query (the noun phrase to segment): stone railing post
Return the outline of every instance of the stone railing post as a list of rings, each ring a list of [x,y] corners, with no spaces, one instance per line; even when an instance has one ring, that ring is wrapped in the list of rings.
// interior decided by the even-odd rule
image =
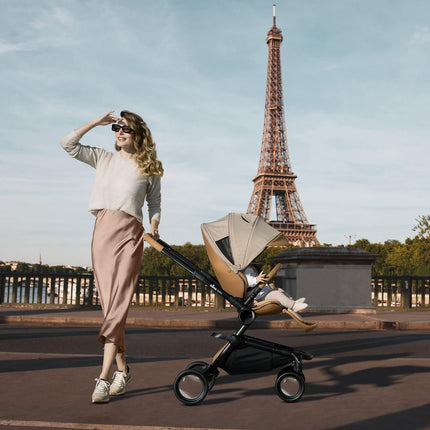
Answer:
[[[344,312],[376,312],[371,300],[371,264],[377,257],[361,249],[344,247],[313,247],[286,250],[271,260],[277,263],[282,263],[277,275],[281,278],[280,286],[293,298],[306,297],[309,306],[308,310],[315,311]]]

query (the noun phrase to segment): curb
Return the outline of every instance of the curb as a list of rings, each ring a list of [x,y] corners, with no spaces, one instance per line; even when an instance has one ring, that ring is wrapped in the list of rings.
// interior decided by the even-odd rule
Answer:
[[[426,331],[430,331],[430,321],[404,321],[406,322],[377,320],[365,321],[341,321],[320,321],[317,328],[328,330],[350,330],[354,331],[379,330]],[[162,319],[140,318],[131,317],[127,319],[127,327],[155,328],[208,329],[237,329],[239,325],[238,321],[229,319],[223,320]],[[52,317],[46,316],[40,317],[28,315],[11,315],[7,316],[0,316],[0,324],[42,325],[45,326],[100,326],[102,322],[101,318],[82,317],[58,316]],[[260,329],[301,329],[299,325],[293,320],[288,320],[266,321],[259,320],[254,322],[253,328]]]

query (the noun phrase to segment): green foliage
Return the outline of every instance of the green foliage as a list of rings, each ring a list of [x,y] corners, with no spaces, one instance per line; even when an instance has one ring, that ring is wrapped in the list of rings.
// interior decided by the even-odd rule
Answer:
[[[61,265],[57,266],[53,266],[37,264],[30,264],[22,262],[18,262],[14,271],[12,269],[10,266],[6,266],[4,265],[0,266],[0,273],[8,273],[15,272],[29,274],[44,274],[48,275],[55,274],[62,274],[60,275],[69,274],[71,275],[76,274],[80,274],[87,273],[86,269],[82,267],[76,267],[72,268],[68,267],[65,267]]]
[[[142,261],[141,275],[150,276],[190,276],[190,273],[169,257],[149,246],[144,249]],[[192,245],[191,243],[187,243],[180,246],[173,245],[172,248],[186,258],[203,270],[207,271],[213,275],[213,271],[210,264],[204,245]]]
[[[184,269],[177,263],[169,257],[148,246],[144,250],[141,271],[141,275],[148,276],[190,276],[189,272]],[[201,269],[214,275],[213,270],[208,258],[204,245],[193,245],[189,242],[181,246],[173,246],[171,247],[196,265]],[[286,249],[294,248],[293,245],[288,247],[274,247],[268,248],[261,254],[257,257],[256,262],[267,274],[274,265],[270,259]]]
[[[430,275],[430,215],[417,217],[417,225],[412,229],[418,233],[414,238],[407,238],[404,244],[396,240],[388,240],[383,243],[371,243],[366,239],[358,239],[351,247],[360,248],[378,257],[371,267],[374,274],[383,275]],[[189,276],[187,272],[171,259],[148,246],[144,251],[141,274],[146,275]],[[185,245],[172,247],[202,269],[213,274],[204,246],[187,243]],[[287,249],[297,248],[292,245],[288,247],[275,247],[266,249],[256,260],[264,272],[268,273],[274,265],[270,259]],[[321,246],[331,246],[329,243]]]
[[[421,215],[416,219],[417,224],[412,230],[417,233],[415,237],[406,239],[404,243],[394,240],[388,240],[383,243],[371,243],[366,239],[359,239],[349,247],[360,248],[378,257],[371,267],[375,275],[421,275],[428,276],[430,272],[430,215]],[[144,248],[141,270],[141,274],[147,276],[190,276],[190,273],[169,257],[149,246]],[[208,259],[204,245],[193,245],[189,242],[179,246],[171,247],[203,270],[215,275]],[[34,272],[79,274],[87,271],[83,268],[66,268],[62,266],[50,266],[37,264],[31,265],[24,263],[18,263],[15,271],[27,273]],[[270,259],[287,249],[297,248],[292,245],[287,247],[274,247],[266,249],[256,260],[264,272],[268,273],[274,265]],[[10,267],[1,265],[0,272],[11,272]],[[325,243],[321,246],[332,246]]]
[[[30,272],[31,269],[29,264],[25,263],[19,262],[16,267],[15,271],[22,273],[26,273]]]
[[[290,246],[284,247],[270,247],[268,248],[256,258],[255,262],[259,265],[266,274],[269,273],[272,268],[273,268],[274,264],[271,260],[271,259],[287,249],[292,249],[297,247],[293,245]]]
[[[144,248],[141,271],[141,275],[148,276],[190,276],[189,272],[184,269],[177,263],[169,257],[149,246]],[[201,269],[214,275],[212,267],[207,256],[206,250],[204,245],[193,245],[189,242],[181,246],[173,246],[171,247],[196,265]],[[270,259],[286,249],[294,248],[294,245],[286,247],[272,247],[268,248],[261,254],[257,257],[256,262],[267,274],[274,265]]]
[[[371,243],[366,239],[359,239],[349,247],[360,248],[378,257],[372,265],[373,274],[384,275],[430,275],[430,239],[421,238],[417,235],[413,239],[408,238],[404,243],[394,240],[388,240],[383,243]],[[144,251],[141,271],[141,275],[152,276],[189,276],[189,273],[173,260],[151,247],[147,247]],[[213,275],[213,270],[209,262],[204,245],[187,244],[180,246],[171,247],[202,269]],[[295,246],[287,247],[270,247],[257,257],[256,262],[266,274],[274,265],[271,259],[285,250],[295,248]]]
[[[415,220],[419,223],[411,230],[416,231],[417,231],[417,234],[418,238],[423,239],[430,239],[430,215],[421,215]]]
[[[363,249],[377,256],[376,262],[372,265],[372,269],[375,274],[382,275],[417,275],[430,275],[430,238],[424,238],[417,234],[413,239],[407,238],[404,243],[394,240],[387,240],[384,244],[378,243],[371,243],[366,239],[359,239],[352,247]]]

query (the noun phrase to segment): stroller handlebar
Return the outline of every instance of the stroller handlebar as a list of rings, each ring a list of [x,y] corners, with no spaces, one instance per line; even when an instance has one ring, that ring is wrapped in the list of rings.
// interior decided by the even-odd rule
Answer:
[[[267,283],[269,283],[276,275],[278,271],[281,266],[280,262],[273,267],[273,268],[269,273],[267,276],[266,284]],[[260,286],[263,287],[264,285]]]
[[[144,240],[158,251],[168,256],[181,266],[191,273],[193,277],[201,281],[223,297],[236,307],[243,322],[245,325],[245,321],[252,321],[255,317],[247,304],[244,304],[242,300],[229,294],[222,289],[217,280],[208,273],[202,270],[192,262],[178,252],[165,242],[160,239],[157,240],[149,234],[144,233]]]
[[[164,248],[165,247],[161,244],[149,234],[148,233],[144,233],[144,240],[157,250],[157,251],[162,252],[162,251]]]

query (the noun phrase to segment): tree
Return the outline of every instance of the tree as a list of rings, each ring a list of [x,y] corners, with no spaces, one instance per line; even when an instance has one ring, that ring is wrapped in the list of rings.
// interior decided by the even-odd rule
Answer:
[[[407,238],[404,244],[396,240],[387,240],[383,243],[371,243],[365,238],[360,239],[348,247],[360,248],[376,256],[376,260],[372,265],[373,273],[379,275],[430,275],[430,215],[421,215],[416,219],[417,224],[412,230],[418,233],[413,239]],[[149,247],[144,250],[141,274],[148,276],[191,276],[188,272],[168,257]],[[181,246],[171,246],[177,251],[195,264],[201,269],[213,274],[213,270],[209,262],[204,245],[194,245],[187,243]],[[256,261],[264,272],[268,273],[274,265],[270,259],[287,249],[297,248],[291,245],[286,247],[275,247],[267,249],[257,257]],[[331,246],[329,243],[321,246]]]
[[[386,273],[384,274],[402,275],[406,275],[411,273],[414,269],[411,263],[411,255],[409,247],[397,241],[393,241],[392,243],[385,245],[389,247],[388,251],[385,257],[384,266],[384,273],[388,271],[392,273]]]
[[[414,226],[412,230],[417,232],[417,234],[418,238],[423,239],[430,239],[430,215],[421,215],[415,220],[419,223],[415,226]]]
[[[270,247],[268,248],[264,251],[256,258],[256,262],[267,275],[274,266],[274,264],[271,260],[271,259],[287,249],[290,249],[297,248],[297,246],[291,245],[292,246],[280,247]]]
[[[372,264],[372,271],[377,274],[383,274],[385,271],[385,261],[387,250],[387,245],[378,243],[371,243],[366,239],[358,239],[354,244],[349,246],[353,248],[359,248],[364,250],[376,256],[377,256],[377,260]]]
[[[189,272],[169,257],[164,254],[159,252],[152,247],[144,248],[141,270],[141,275],[148,276],[191,276]],[[192,245],[190,242],[180,246],[174,245],[171,248],[196,265],[201,269],[213,274],[213,273],[204,245]]]
[[[30,265],[26,263],[22,262],[18,262],[15,269],[16,272],[26,273],[30,271]]]
[[[409,248],[410,253],[411,269],[413,268],[414,275],[421,275],[425,276],[429,275],[430,271],[430,239],[420,239],[418,236],[413,239],[407,239],[406,242]]]

